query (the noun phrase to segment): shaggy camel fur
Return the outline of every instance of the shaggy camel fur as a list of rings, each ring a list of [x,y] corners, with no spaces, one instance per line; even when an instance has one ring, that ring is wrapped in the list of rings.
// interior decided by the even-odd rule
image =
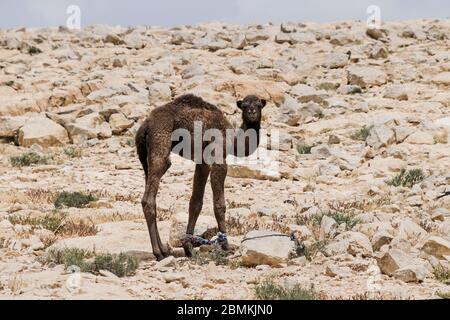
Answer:
[[[163,246],[158,232],[157,223],[156,198],[161,178],[171,166],[170,154],[181,141],[174,141],[172,133],[178,129],[184,129],[193,136],[195,123],[201,123],[203,132],[209,129],[218,129],[225,139],[226,131],[233,128],[220,109],[198,97],[190,94],[181,96],[169,103],[153,110],[137,132],[136,139],[137,151],[145,173],[146,186],[142,202],[143,209],[150,235],[153,252],[158,261],[163,259],[169,255],[169,251]],[[228,243],[226,239],[224,182],[227,174],[227,165],[225,159],[227,154],[233,154],[237,156],[247,156],[253,153],[259,145],[259,135],[262,111],[267,102],[255,96],[248,96],[243,100],[237,102],[237,106],[242,110],[242,124],[233,137],[233,149],[224,143],[223,161],[209,164],[202,157],[199,162],[195,159],[196,167],[194,177],[192,195],[189,206],[189,220],[183,246],[187,257],[192,255],[192,248],[196,239],[193,235],[196,222],[202,209],[205,187],[209,174],[211,178],[215,216],[217,220],[219,232],[218,237],[219,243],[224,250],[228,250]],[[255,130],[257,138],[257,144],[250,144],[245,134],[248,130]],[[240,138],[245,138],[245,151],[237,150]],[[204,150],[211,142],[202,141],[200,146]],[[181,151],[180,156],[188,157]],[[189,160],[194,160],[193,156],[189,155]],[[194,141],[190,141],[194,150]]]

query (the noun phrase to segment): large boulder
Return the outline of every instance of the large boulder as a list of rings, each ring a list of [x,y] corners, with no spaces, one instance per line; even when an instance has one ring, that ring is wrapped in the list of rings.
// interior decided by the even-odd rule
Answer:
[[[420,282],[424,280],[424,278],[430,274],[429,270],[429,266],[426,261],[418,258],[415,258],[409,254],[399,249],[392,249],[385,253],[381,256],[377,258],[377,262],[380,269],[382,273],[392,276],[396,278],[405,282]]]
[[[403,251],[399,249],[392,249],[387,252],[377,259],[378,265],[383,273],[392,276],[394,272],[409,265],[413,264],[414,260],[410,255]]]
[[[450,72],[444,72],[437,75],[432,78],[432,83],[439,85],[441,85],[450,86]]]
[[[348,231],[339,235],[329,244],[325,248],[324,252],[326,256],[331,256],[335,255],[348,253],[354,256],[360,255],[365,256],[372,256],[373,252],[372,245],[368,237],[362,233],[350,231]]]
[[[369,134],[366,140],[367,145],[376,148],[386,147],[395,142],[395,133],[392,129],[387,126],[383,124],[379,125],[376,125],[371,128],[369,132]]]
[[[24,125],[25,125],[27,117],[21,116],[14,117],[8,116],[3,116],[5,117],[0,117],[0,138],[12,138],[16,136],[17,136],[19,129]]]
[[[259,230],[249,232],[242,241],[240,249],[242,256],[242,261],[243,265],[247,266],[268,265],[277,267],[287,262],[295,247],[294,243],[289,236],[271,231],[257,231]]]
[[[450,257],[450,241],[447,240],[443,238],[435,236],[431,236],[425,243],[422,248],[422,251],[439,259],[445,259],[445,257]]]
[[[58,146],[63,145],[69,142],[69,138],[66,130],[62,126],[51,120],[45,117],[41,116],[31,118],[26,122],[24,126],[19,129],[19,144],[26,147],[37,144],[43,147]]]

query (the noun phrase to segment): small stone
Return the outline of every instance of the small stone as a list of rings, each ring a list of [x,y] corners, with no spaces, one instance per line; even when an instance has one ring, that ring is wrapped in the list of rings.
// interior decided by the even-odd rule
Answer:
[[[406,143],[424,145],[431,145],[435,144],[435,141],[433,135],[427,132],[419,131],[415,131],[415,132],[408,136],[404,142]]]
[[[338,136],[334,135],[330,135],[328,141],[329,144],[340,144],[341,141],[340,140]]]
[[[174,256],[170,256],[160,261],[156,264],[156,268],[160,269],[161,268],[176,267],[177,265],[177,260]]]
[[[170,283],[174,282],[181,281],[185,280],[186,276],[183,274],[171,273],[167,273],[163,275],[163,278],[166,283]]]
[[[437,208],[432,212],[431,219],[434,221],[445,221],[445,217],[450,217],[450,211],[444,208]]]
[[[393,237],[389,232],[385,231],[380,231],[376,233],[375,233],[372,238],[372,242],[373,248],[375,251],[379,251],[381,248],[383,246],[390,243],[393,239]]]
[[[376,125],[371,128],[369,132],[369,134],[366,140],[366,144],[377,149],[388,146],[395,142],[395,134],[393,130],[387,126],[383,124],[381,125]]]
[[[107,270],[99,270],[99,274],[107,278],[114,279],[119,279],[119,277],[113,273]]]
[[[384,37],[385,35],[384,30],[377,28],[368,28],[366,31],[366,35],[367,35],[371,38],[377,40]]]
[[[348,73],[348,83],[351,84],[360,86],[362,88],[366,88],[372,86],[379,86],[385,84],[387,81],[387,76],[385,72],[377,68],[373,67],[352,66],[347,69]]]
[[[133,121],[127,119],[123,114],[119,113],[115,113],[110,116],[109,122],[113,134],[119,134],[126,130],[127,129],[132,127],[134,123]]]
[[[342,267],[332,264],[328,264],[325,269],[325,270],[324,274],[330,277],[337,277],[342,278],[349,277],[351,274],[352,273],[350,268],[348,267]]]
[[[337,225],[336,221],[332,218],[326,215],[325,214],[322,218],[320,227],[319,236],[319,240],[323,240],[329,238],[333,238],[333,237],[336,232]]]

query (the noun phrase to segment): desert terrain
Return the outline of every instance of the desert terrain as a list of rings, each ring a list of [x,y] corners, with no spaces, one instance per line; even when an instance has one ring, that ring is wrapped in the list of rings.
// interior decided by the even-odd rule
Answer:
[[[368,28],[365,22],[349,21],[326,24],[292,22],[280,24],[238,25],[215,23],[170,28],[93,26],[75,30],[52,28],[0,30],[0,299],[250,299],[306,297],[317,299],[432,299],[450,296],[450,39],[450,20],[384,22],[379,29]],[[225,186],[229,240],[234,249],[228,255],[209,246],[201,247],[192,259],[185,258],[179,242],[184,235],[195,164],[174,155],[171,168],[163,178],[157,200],[159,229],[164,242],[172,247],[174,256],[159,262],[154,259],[141,204],[145,178],[134,147],[134,135],[149,111],[184,93],[194,93],[219,107],[236,127],[241,121],[236,101],[251,93],[267,100],[262,126],[268,133],[262,140],[270,141],[276,131],[280,141],[262,145],[270,150],[256,163],[237,162],[230,166]],[[196,233],[210,238],[217,232],[209,183]]]

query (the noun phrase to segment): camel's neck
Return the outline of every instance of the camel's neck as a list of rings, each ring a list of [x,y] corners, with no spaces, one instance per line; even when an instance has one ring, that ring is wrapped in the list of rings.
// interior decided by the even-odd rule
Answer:
[[[234,146],[233,155],[239,157],[246,157],[254,153],[258,147],[260,143],[260,131],[261,127],[259,122],[255,123],[248,123],[244,121],[243,122],[234,137]]]

